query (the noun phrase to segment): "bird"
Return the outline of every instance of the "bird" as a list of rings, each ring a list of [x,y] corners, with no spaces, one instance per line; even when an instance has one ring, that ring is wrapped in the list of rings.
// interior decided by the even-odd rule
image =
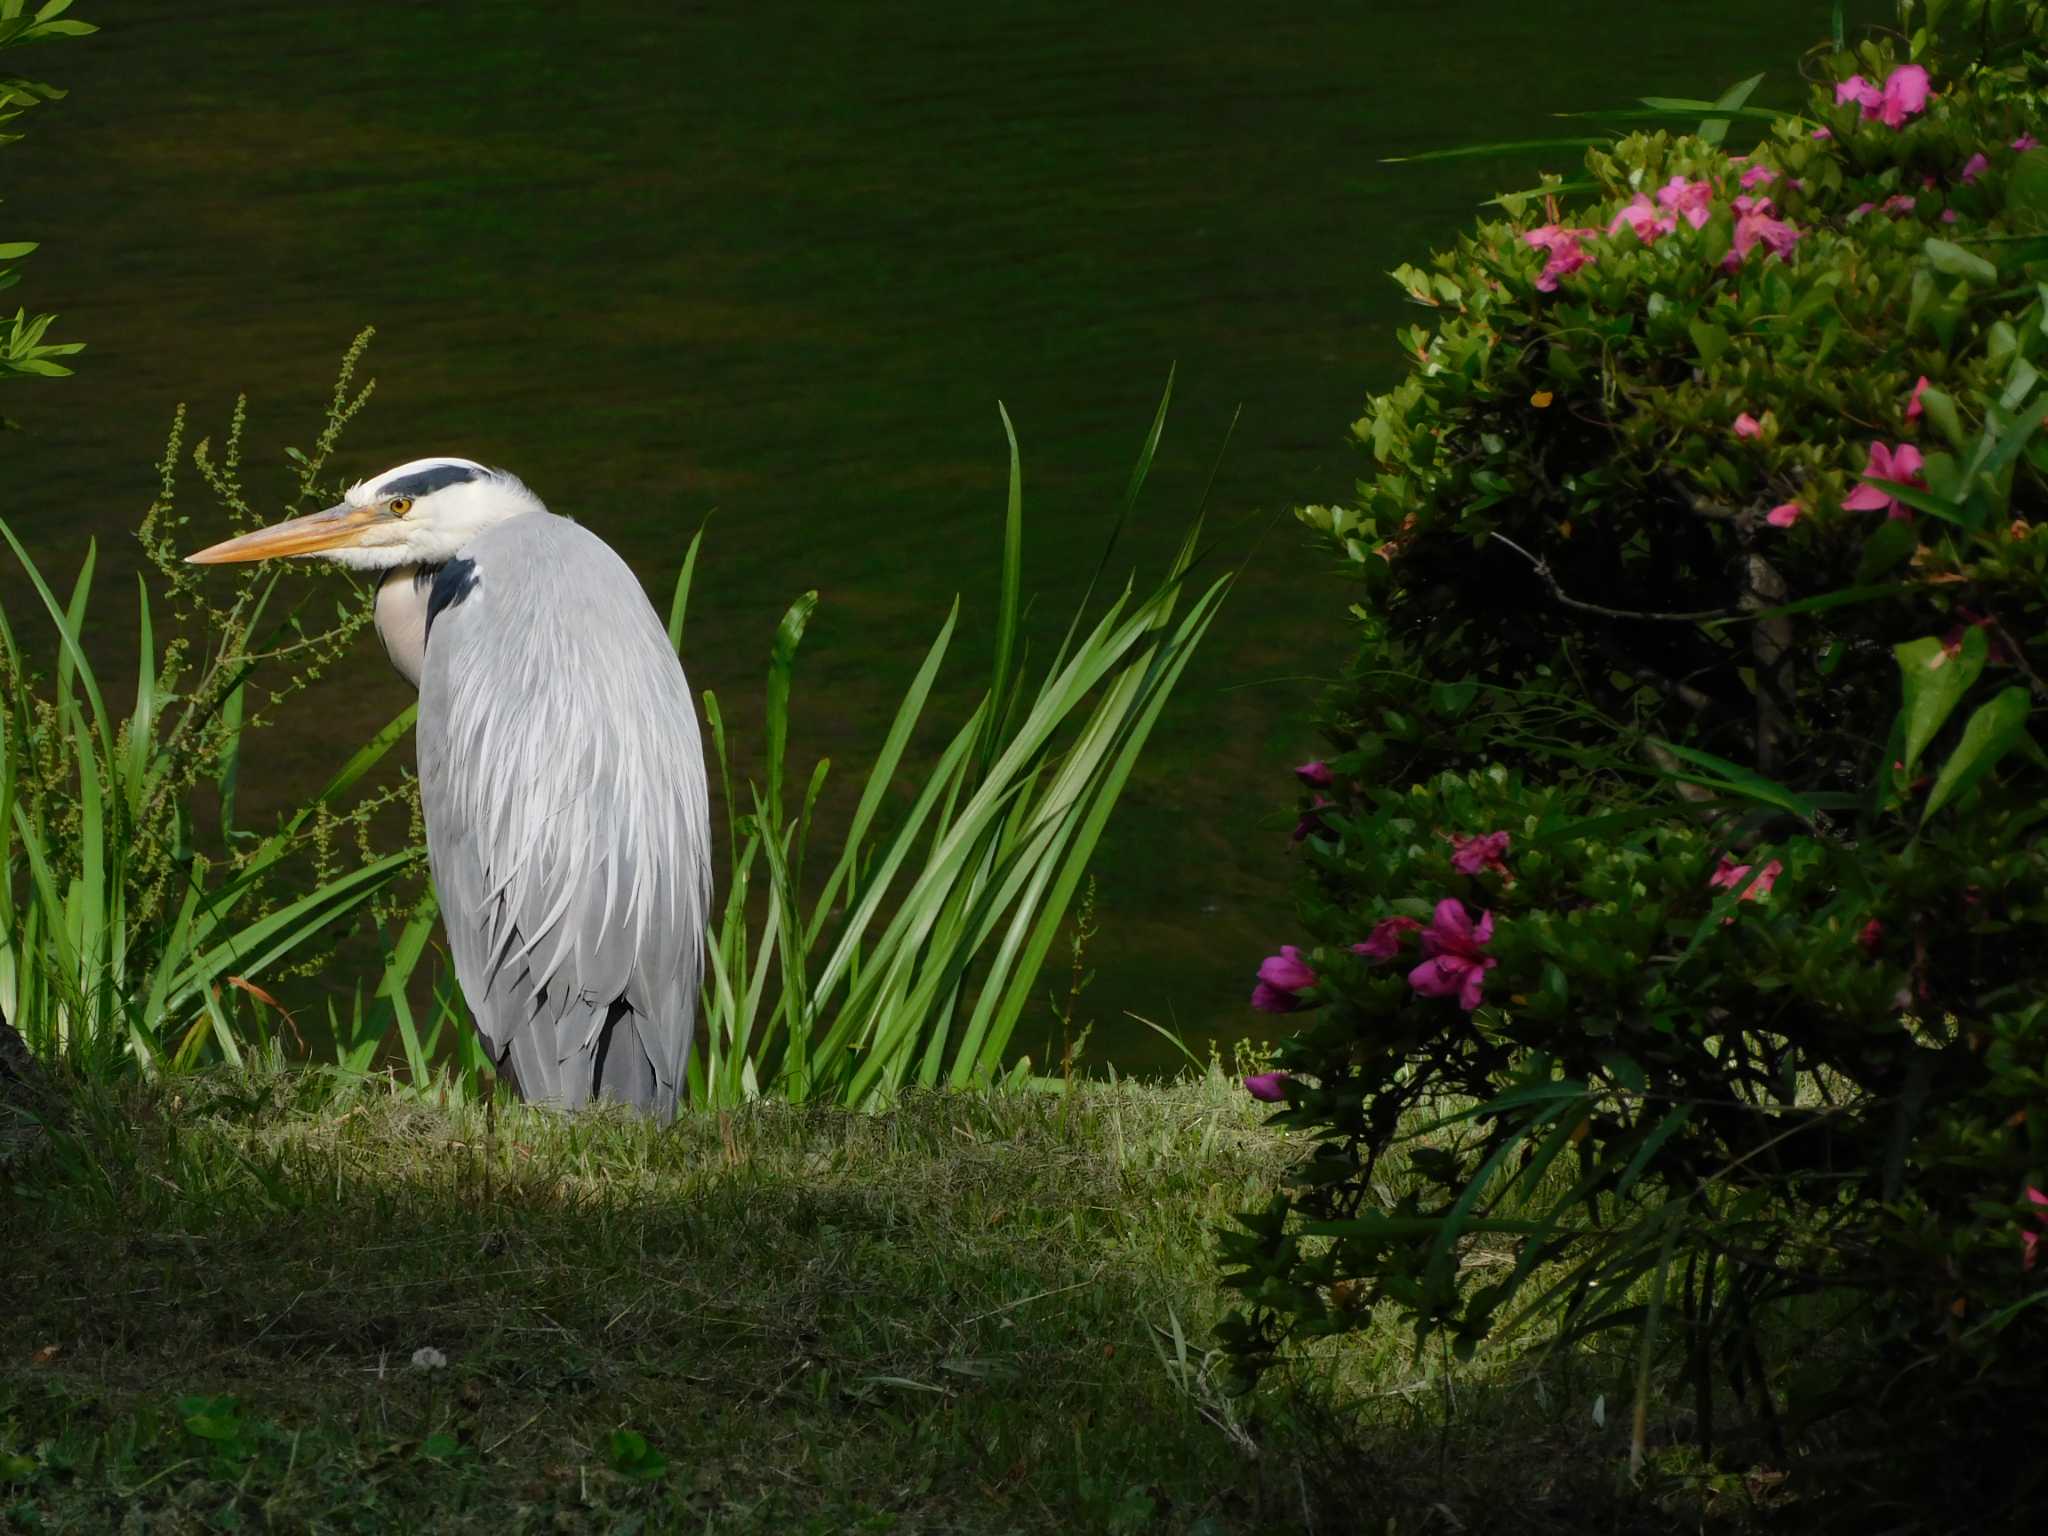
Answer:
[[[349,487],[339,504],[228,539],[185,557],[199,566],[280,558],[320,559],[379,576],[374,625],[392,664],[418,691],[417,760],[429,863],[459,983],[490,1061],[526,1102],[577,1110],[599,1099],[618,1100],[669,1124],[682,1100],[711,902],[708,784],[696,711],[678,655],[633,571],[600,537],[552,510],[515,475],[466,458],[414,459]]]

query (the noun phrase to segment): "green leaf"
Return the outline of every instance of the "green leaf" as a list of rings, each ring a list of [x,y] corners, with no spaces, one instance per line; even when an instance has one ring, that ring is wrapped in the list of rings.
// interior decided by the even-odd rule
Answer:
[[[1731,117],[1760,118],[1774,122],[1783,114],[1744,106],[1765,75],[1759,73],[1730,87],[1710,108],[1710,115],[1700,122],[1697,133],[1703,142],[1717,146],[1724,142]],[[1654,107],[1663,104],[1664,98],[1643,98],[1647,105]]]
[[[1855,577],[1859,588],[1866,588],[1869,583],[1905,562],[1918,546],[1918,536],[1912,524],[1904,519],[1886,519],[1865,540]]]
[[[1927,418],[1934,422],[1954,448],[1959,452],[1964,448],[1966,440],[1952,397],[1945,391],[1930,386],[1921,392],[1920,399]]]
[[[1685,782],[1698,783],[1746,799],[1783,809],[1811,822],[1819,810],[1815,802],[1743,766],[1698,750],[1667,741],[1658,741],[1657,745],[1677,758],[1708,771],[1701,775],[1673,774],[1669,776]]]
[[[1998,282],[1997,268],[1982,257],[1953,242],[1929,236],[1923,243],[1922,249],[1930,265],[1938,272],[1988,286]]]
[[[1904,728],[1903,771],[1909,780],[1920,756],[1981,673],[1988,653],[1988,642],[1982,627],[1966,626],[1959,651],[1951,655],[1940,637],[1927,637],[1894,646],[1894,653],[1901,677],[1903,700],[1901,715]]]
[[[781,807],[781,791],[786,753],[790,694],[795,657],[810,618],[818,602],[820,593],[811,589],[792,603],[779,624],[772,645],[766,700],[768,804],[779,819]]]
[[[1425,152],[1411,155],[1382,157],[1381,163],[1417,163],[1455,159],[1490,157],[1538,150],[1579,149],[1608,146],[1613,140],[1606,137],[1557,137],[1500,141]]]
[[[667,630],[670,646],[680,657],[689,599],[693,583],[694,569],[704,535],[705,525],[700,524],[687,549],[685,558],[674,588]]]
[[[2025,688],[2011,685],[1975,711],[1966,725],[1961,740],[1941,769],[1921,817],[1921,826],[1949,801],[1975,784],[2023,739],[2031,701]]]
[[[1958,500],[1945,499],[1934,487],[1940,485],[1943,479],[1938,462],[1950,459],[1946,454],[1927,455],[1929,486],[1921,486],[1869,476],[1861,477],[1864,482],[1881,490],[1907,507],[1963,528],[1974,529],[1975,524]],[[1905,519],[1893,518],[1894,522],[1910,527]]]
[[[1688,329],[1699,355],[1703,367],[1711,369],[1716,365],[1730,343],[1729,333],[1723,328],[1708,321],[1695,319],[1689,323]]]

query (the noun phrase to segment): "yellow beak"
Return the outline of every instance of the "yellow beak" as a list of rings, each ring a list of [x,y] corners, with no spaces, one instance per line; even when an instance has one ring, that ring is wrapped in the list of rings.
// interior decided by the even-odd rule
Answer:
[[[187,563],[208,564],[243,562],[288,556],[315,554],[356,544],[365,529],[382,522],[388,515],[381,506],[356,507],[345,504],[267,527],[214,545],[186,556]]]

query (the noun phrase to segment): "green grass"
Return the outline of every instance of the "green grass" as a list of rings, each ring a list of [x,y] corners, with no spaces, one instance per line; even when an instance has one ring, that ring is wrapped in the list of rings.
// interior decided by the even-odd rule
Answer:
[[[1618,1495],[1626,1412],[1594,1425],[1593,1398],[1622,1403],[1627,1362],[1585,1359],[1541,1373],[1508,1355],[1448,1374],[1390,1331],[1368,1331],[1243,1399],[1227,1398],[1204,1350],[1219,1309],[1207,1234],[1231,1210],[1264,1200],[1295,1150],[1220,1073],[1166,1087],[1083,1085],[1074,1094],[913,1094],[885,1114],[756,1104],[726,1116],[687,1112],[667,1134],[633,1118],[440,1109],[371,1081],[226,1070],[143,1086],[85,1090],[76,1127],[0,1195],[0,1524],[15,1529],[283,1530],[1182,1531],[1662,1530],[1713,1507],[1685,1477]],[[420,1349],[440,1351],[445,1368],[414,1368]]]

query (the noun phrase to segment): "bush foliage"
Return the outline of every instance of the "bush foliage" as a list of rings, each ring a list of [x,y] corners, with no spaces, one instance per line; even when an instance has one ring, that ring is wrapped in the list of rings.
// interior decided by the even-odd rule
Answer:
[[[1305,1022],[1262,1092],[1317,1143],[1297,1187],[1223,1240],[1242,1303],[1226,1338],[1253,1373],[1289,1341],[1356,1328],[1382,1303],[1466,1351],[1538,1318],[1557,1342],[1618,1326],[1642,1330],[1635,1447],[1643,1455],[1651,1369],[1675,1352],[1694,1389],[1680,1423],[1711,1443],[1716,1414],[1851,1481],[1974,1471],[1839,1436],[1837,1410],[1920,1408],[1918,1449],[2019,1443],[2040,1416],[2010,1412],[2048,1341],[2048,1266],[2033,1262],[2048,1205],[2048,762],[2031,734],[2048,689],[2048,435],[2048,173],[2039,53],[1949,49],[1924,32],[1833,56],[1804,117],[1721,103],[1700,132],[1642,131],[1587,152],[1584,178],[1509,197],[1452,247],[1393,275],[1427,316],[1401,337],[1412,368],[1353,428],[1373,464],[1353,504],[1301,513],[1357,582],[1358,662],[1327,710],[1328,759],[1304,766],[1305,937],[1266,963],[1255,1003]],[[1975,1490],[1987,1502],[2044,1496],[2025,1456]],[[1731,121],[1764,128],[1745,155],[1722,144]]]

